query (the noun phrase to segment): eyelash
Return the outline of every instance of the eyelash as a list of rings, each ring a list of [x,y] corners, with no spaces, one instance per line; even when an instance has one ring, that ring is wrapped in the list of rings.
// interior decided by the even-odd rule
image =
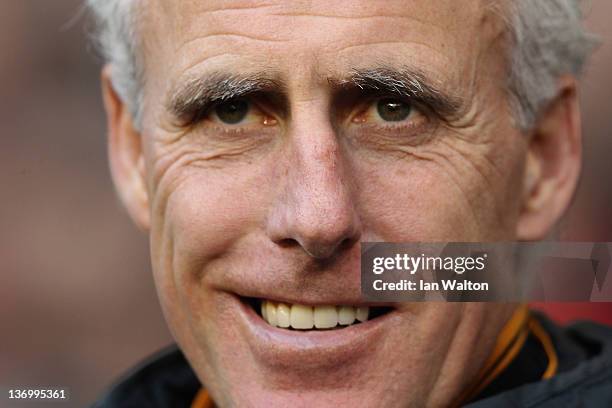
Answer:
[[[410,119],[415,113],[423,118],[425,122],[429,122],[435,119],[435,114],[432,115],[429,109],[407,98],[398,96],[393,94],[380,94],[366,96],[367,102],[360,104],[359,109],[352,109],[358,113],[349,115],[349,122],[365,128],[378,130],[403,132],[410,129],[416,129],[420,126],[415,124]],[[390,99],[408,103],[414,112],[411,111],[407,119],[396,122],[390,122],[374,124],[354,122],[357,116],[365,113],[372,108],[376,108],[375,104],[384,99]],[[186,126],[197,126],[206,120],[211,119],[215,113],[215,109],[222,103],[228,102],[226,101],[213,101],[208,106],[197,109],[194,113],[190,115],[186,121]],[[268,117],[276,123],[278,119],[273,115],[267,113],[268,110],[261,107],[259,103],[253,101],[253,97],[240,97],[235,100],[246,100],[249,104],[249,115],[251,110],[257,109],[262,117]],[[225,133],[241,133],[245,132],[247,126],[224,124],[220,119],[216,119],[221,123],[215,123],[214,125]],[[268,118],[264,118],[260,124],[268,126],[270,125],[263,122]]]
[[[383,129],[387,131],[397,131],[402,132],[411,129],[417,129],[423,126],[431,123],[435,121],[437,117],[429,108],[418,102],[402,96],[384,94],[369,96],[367,102],[363,103],[357,113],[350,118],[350,121],[359,125],[372,129]],[[410,111],[405,119],[394,121],[379,121],[376,124],[366,123],[368,119],[361,119],[357,117],[360,115],[366,115],[372,110],[376,110],[378,102],[389,100],[409,104]],[[370,114],[380,116],[379,112],[371,112]]]

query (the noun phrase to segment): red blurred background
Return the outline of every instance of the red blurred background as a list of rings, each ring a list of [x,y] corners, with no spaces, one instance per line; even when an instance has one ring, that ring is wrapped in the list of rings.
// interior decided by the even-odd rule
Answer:
[[[2,282],[0,286],[0,386],[54,385],[71,387],[72,406],[86,406],[119,374],[147,355],[171,341],[157,302],[150,271],[146,236],[134,228],[115,197],[106,164],[104,118],[100,100],[98,79],[99,61],[89,47],[78,0],[31,0],[0,2],[0,97],[0,183],[2,187],[0,251]],[[563,239],[578,241],[612,241],[612,162],[609,158],[612,147],[612,28],[608,20],[612,13],[612,2],[591,1],[587,25],[603,39],[603,45],[596,54],[585,76],[582,96],[584,113],[585,165],[579,192],[564,224]],[[612,324],[612,304],[602,303],[537,304],[561,322],[587,317]]]

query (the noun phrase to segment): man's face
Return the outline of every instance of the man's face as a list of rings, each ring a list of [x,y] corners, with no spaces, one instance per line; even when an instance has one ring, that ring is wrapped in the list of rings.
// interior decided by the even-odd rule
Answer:
[[[215,400],[231,406],[384,406],[443,403],[455,397],[477,371],[508,314],[509,305],[421,303],[370,309],[371,320],[330,330],[296,330],[274,327],[260,318],[258,304],[263,300],[310,307],[324,320],[329,317],[321,306],[365,306],[360,300],[360,241],[491,241],[516,239],[527,142],[514,128],[503,87],[506,76],[500,21],[479,1],[292,1],[246,2],[153,0],[146,2],[141,28],[146,77],[142,138],[149,205],[154,274],[163,309],[174,336]],[[315,318],[295,308],[296,326]]]

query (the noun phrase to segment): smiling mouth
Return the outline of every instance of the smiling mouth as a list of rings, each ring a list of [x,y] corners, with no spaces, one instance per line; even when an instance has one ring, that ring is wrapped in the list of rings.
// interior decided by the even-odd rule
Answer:
[[[337,305],[318,305],[314,306],[298,304],[291,304],[262,299],[249,298],[245,301],[251,306],[259,317],[271,326],[289,330],[337,330],[378,318],[390,312],[393,308],[389,307],[365,306]]]

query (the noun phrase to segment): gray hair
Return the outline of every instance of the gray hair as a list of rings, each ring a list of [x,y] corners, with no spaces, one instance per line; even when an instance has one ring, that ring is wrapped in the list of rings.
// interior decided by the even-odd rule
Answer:
[[[144,76],[142,72],[142,66],[137,49],[138,45],[137,29],[138,25],[137,12],[137,0],[85,0],[86,4],[92,13],[96,23],[95,42],[105,60],[111,66],[111,77],[114,89],[127,106],[131,113],[137,127],[140,127],[142,111],[142,88],[144,84]]]
[[[579,78],[588,59],[597,44],[596,38],[585,31],[582,24],[582,12],[579,0],[514,0],[511,4],[509,27],[512,42],[510,50],[509,78],[507,86],[511,99],[510,103],[515,113],[518,126],[525,131],[532,126],[541,110],[557,93],[559,76],[570,74]]]
[[[511,43],[509,50],[509,74],[507,87],[517,126],[523,130],[529,129],[534,123],[540,111],[556,95],[559,76],[567,74],[579,77],[588,58],[595,47],[596,40],[583,29],[580,0],[510,0],[510,7],[502,16],[507,25]],[[97,23],[97,42],[104,57],[111,67],[113,86],[132,113],[136,126],[140,128],[142,109],[142,90],[144,79],[137,49],[138,36],[137,27],[137,0],[85,0]]]

